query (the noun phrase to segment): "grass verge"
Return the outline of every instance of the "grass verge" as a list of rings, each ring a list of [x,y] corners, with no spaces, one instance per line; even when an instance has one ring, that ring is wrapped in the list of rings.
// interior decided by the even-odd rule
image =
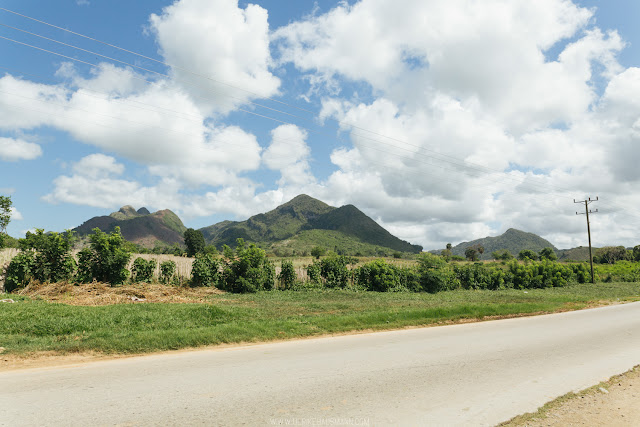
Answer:
[[[12,297],[17,303],[1,303],[0,308],[0,345],[6,354],[24,356],[45,351],[63,354],[73,352],[96,352],[108,354],[127,354],[178,349],[225,343],[253,342],[295,338],[353,331],[394,329],[412,326],[422,326],[468,320],[477,320],[578,309],[612,302],[640,300],[640,285],[633,283],[610,283],[594,285],[588,284],[540,290],[466,291],[452,291],[435,294],[383,293],[331,290],[302,292],[278,291],[246,295],[216,294],[208,296],[205,304],[170,304],[164,303],[120,304],[97,306],[78,306],[13,295],[0,295],[0,299]]]

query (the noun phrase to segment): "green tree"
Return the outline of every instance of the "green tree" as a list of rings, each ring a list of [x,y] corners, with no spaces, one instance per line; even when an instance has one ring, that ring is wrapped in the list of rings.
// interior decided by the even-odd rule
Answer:
[[[535,251],[528,249],[524,249],[519,252],[518,257],[519,260],[534,260],[532,261],[538,260],[538,255]]]
[[[120,227],[116,226],[113,232],[107,234],[103,232],[98,228],[93,229],[94,233],[89,236],[90,246],[81,250],[78,254],[78,280],[85,282],[90,282],[93,280],[113,284],[119,284],[125,281],[130,274],[126,267],[132,254],[126,250],[125,241],[120,232]]]
[[[554,250],[550,247],[545,247],[545,248],[541,250],[539,254],[540,260],[545,260],[555,261],[557,260],[557,256]]]
[[[6,229],[10,221],[11,217],[11,212],[12,202],[10,196],[0,196],[0,248],[4,248],[4,242],[6,234]]]
[[[613,264],[617,261],[624,260],[627,258],[627,253],[626,249],[622,246],[612,247],[614,246],[606,246],[608,247],[599,248],[596,252],[594,257],[594,261],[597,259],[599,263],[606,264]]]
[[[317,259],[321,258],[320,257],[325,255],[327,250],[324,247],[320,246],[316,246],[312,248],[310,254]]]
[[[633,260],[636,261],[640,261],[640,245],[638,245],[634,247],[632,251]]]
[[[192,228],[188,228],[184,233],[184,240],[188,257],[194,257],[198,253],[204,252],[205,247],[205,242],[204,237],[201,231]]]
[[[465,256],[467,260],[472,261],[477,261],[479,257],[478,252],[478,250],[474,247],[469,247],[465,249]]]
[[[36,229],[35,233],[27,232],[25,238],[19,240],[19,246],[24,251],[35,251],[34,263],[31,271],[33,279],[40,281],[42,283],[54,283],[71,279],[75,273],[76,265],[75,259],[71,254],[71,250],[73,243],[73,232],[60,233],[50,232],[45,234],[43,229]]]

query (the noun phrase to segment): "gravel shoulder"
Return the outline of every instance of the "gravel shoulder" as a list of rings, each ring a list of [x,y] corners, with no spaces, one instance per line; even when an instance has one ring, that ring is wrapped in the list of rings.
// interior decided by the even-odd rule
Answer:
[[[623,374],[613,377],[609,380],[577,393],[570,393],[546,404],[535,413],[524,414],[500,425],[500,427],[516,427],[525,426],[529,427],[556,426],[602,426],[606,425],[625,426],[640,426],[640,364],[633,369]]]

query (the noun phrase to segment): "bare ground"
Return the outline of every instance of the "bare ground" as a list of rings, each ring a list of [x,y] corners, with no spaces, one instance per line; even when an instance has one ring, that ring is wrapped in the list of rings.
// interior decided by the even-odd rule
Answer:
[[[570,393],[546,404],[537,413],[521,415],[508,422],[501,424],[502,427],[518,427],[522,426],[533,427],[551,426],[555,427],[576,426],[640,426],[640,364],[630,371],[576,394]]]

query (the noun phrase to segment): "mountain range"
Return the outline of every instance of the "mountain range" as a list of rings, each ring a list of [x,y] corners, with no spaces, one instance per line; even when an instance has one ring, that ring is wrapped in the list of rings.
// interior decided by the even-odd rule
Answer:
[[[253,216],[244,221],[225,221],[200,229],[207,243],[220,248],[224,245],[234,246],[238,237],[278,254],[287,255],[308,253],[314,246],[322,246],[328,249],[353,255],[383,255],[394,251],[401,252],[420,253],[423,247],[417,245],[413,245],[394,236],[353,205],[347,205],[337,208],[306,195],[299,195],[290,201],[268,212]],[[186,228],[178,216],[169,210],[164,210],[151,213],[144,207],[137,210],[130,206],[126,206],[108,216],[101,216],[90,219],[74,230],[80,236],[88,234],[96,227],[108,233],[118,225],[125,239],[149,248],[158,245],[182,244],[184,232]]]

